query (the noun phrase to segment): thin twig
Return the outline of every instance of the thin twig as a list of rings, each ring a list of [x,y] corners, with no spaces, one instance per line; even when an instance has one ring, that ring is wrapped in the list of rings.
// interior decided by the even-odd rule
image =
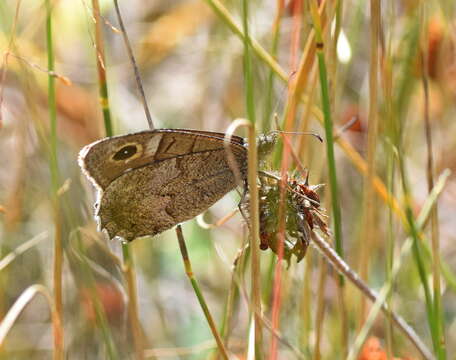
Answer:
[[[141,101],[143,105],[147,121],[150,129],[152,130],[155,128],[153,122],[147,103],[144,90],[142,84],[138,68],[130,43],[126,30],[124,26],[118,3],[118,0],[114,0],[114,4],[119,24],[126,49],[132,66],[134,71],[136,81],[140,95]]]

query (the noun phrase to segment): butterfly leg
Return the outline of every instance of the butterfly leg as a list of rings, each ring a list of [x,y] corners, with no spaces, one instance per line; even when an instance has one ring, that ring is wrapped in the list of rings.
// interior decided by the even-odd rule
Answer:
[[[242,191],[241,197],[239,201],[238,206],[240,213],[248,227],[250,232],[250,226],[248,210],[247,205],[248,207],[248,187],[247,180],[244,180],[243,193]]]

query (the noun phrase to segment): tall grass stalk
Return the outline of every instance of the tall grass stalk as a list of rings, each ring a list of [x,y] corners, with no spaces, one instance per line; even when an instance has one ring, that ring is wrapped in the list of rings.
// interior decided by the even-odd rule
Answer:
[[[363,200],[363,208],[365,212],[363,235],[363,239],[360,243],[361,248],[360,253],[360,277],[367,281],[368,277],[368,272],[371,255],[371,250],[375,243],[375,239],[376,231],[373,231],[376,212],[376,199],[373,186],[373,181],[376,171],[376,154],[378,131],[378,90],[379,86],[378,81],[379,44],[381,7],[379,0],[370,0],[370,58],[369,81],[369,109],[367,135],[367,175],[364,183]],[[366,300],[363,296],[361,299],[361,308],[358,321],[360,326],[364,323],[366,314]]]
[[[329,178],[331,193],[331,201],[334,226],[334,233],[336,252],[343,258],[343,250],[341,224],[341,214],[339,201],[336,166],[335,160],[334,149],[333,123],[330,105],[328,82],[326,66],[323,49],[324,45],[320,16],[315,3],[311,2],[311,6],[312,20],[314,25],[317,51],[318,62],[320,78],[320,82],[325,131]]]
[[[251,39],[249,35],[249,0],[243,0],[242,5],[242,16],[243,32],[246,36],[243,37],[244,49],[243,63],[244,67],[245,99],[247,118],[250,123],[248,135],[249,150],[248,151],[248,184],[250,196],[251,217],[250,240],[252,255],[252,301],[251,308],[253,317],[254,333],[255,359],[259,360],[263,358],[263,339],[262,328],[260,320],[261,314],[260,260],[259,251],[259,221],[258,210],[259,204],[257,184],[257,156],[255,127],[256,119],[255,108],[253,75],[252,66],[252,48]]]
[[[392,65],[393,59],[392,40],[392,31],[389,31],[385,49],[385,53],[383,65],[381,68],[381,74],[384,103],[384,112],[386,127],[386,134],[393,132],[393,123],[394,119],[393,114],[394,103],[393,98],[393,86]],[[392,207],[387,207],[387,235],[385,263],[386,282],[393,284],[393,270],[395,254],[396,238],[394,228],[397,225],[395,221]],[[385,151],[386,163],[385,167],[386,177],[386,183],[388,194],[394,194],[395,188],[395,148],[389,144],[389,146],[385,146]],[[389,291],[386,302],[390,310],[385,322],[386,334],[386,347],[388,358],[393,358],[393,323],[391,311],[393,297],[393,293]],[[394,19],[394,6],[392,2],[386,10],[389,18]]]
[[[135,350],[136,359],[140,360],[144,359],[144,341],[139,318],[138,303],[136,281],[136,275],[133,256],[130,252],[130,244],[124,242],[122,245],[123,265],[123,269],[126,281],[129,298],[128,303],[128,310],[133,333],[133,337]]]
[[[284,145],[280,165],[280,176],[281,174],[278,214],[278,234],[277,232],[278,246],[277,261],[275,265],[272,304],[272,329],[278,332],[280,321],[280,313],[282,301],[282,275],[285,238],[285,226],[286,204],[288,173],[291,163],[290,159],[291,147],[289,141],[284,141]],[[292,8],[293,24],[290,47],[290,74],[295,74],[298,61],[298,52],[300,48],[300,37],[302,21],[302,0],[294,1]],[[284,130],[289,132],[293,130],[293,124],[296,118],[298,102],[298,95],[296,92],[296,79],[291,75],[288,85],[288,100],[286,108],[285,123]],[[272,337],[270,345],[269,358],[273,360],[277,359],[278,353],[278,338]]]
[[[425,297],[426,313],[433,343],[434,349],[437,352],[439,346],[437,337],[435,315],[430,291],[427,279],[427,271],[423,257],[423,251],[420,242],[420,233],[414,217],[411,202],[411,196],[408,178],[405,167],[405,161],[400,154],[399,157],[399,169],[402,180],[402,188],[404,193],[405,203],[405,211],[409,227],[409,231],[413,241],[412,252],[413,250],[413,257],[415,261]],[[401,154],[401,148],[398,153]]]
[[[320,17],[317,6],[314,2],[310,2],[310,7],[314,29],[315,30],[316,52],[318,60],[322,106],[324,117],[324,124],[326,139],[326,153],[328,164],[328,172],[331,195],[331,203],[334,231],[335,246],[337,254],[344,259],[344,253],[342,237],[341,214],[339,199],[337,176],[334,149],[333,124],[327,74],[326,64],[324,50],[324,43]],[[341,274],[338,278],[339,292],[339,297],[341,316],[341,331],[342,337],[341,352],[345,355],[347,351],[348,320],[346,311],[344,278]]]
[[[427,158],[426,174],[427,178],[428,191],[431,192],[434,186],[434,163],[433,152],[432,129],[430,122],[429,105],[429,73],[428,44],[429,40],[428,35],[429,24],[427,17],[427,7],[426,3],[421,3],[420,19],[422,32],[421,41],[420,52],[424,107],[423,112],[426,144]],[[436,321],[436,337],[438,340],[438,359],[446,359],[446,345],[444,329],[444,319],[441,302],[441,280],[440,265],[441,267],[440,254],[439,223],[438,216],[438,203],[436,203],[432,210],[430,223],[431,229],[432,261],[433,291],[434,308]]]
[[[102,26],[102,19],[100,15],[99,0],[92,0],[92,5],[93,17],[95,21],[95,42],[96,58],[98,78],[99,92],[100,102],[102,110],[105,130],[105,134],[109,137],[114,135],[110,111],[106,72],[106,67]]]
[[[255,125],[256,120],[255,109],[254,92],[254,88],[252,66],[251,43],[250,41],[248,20],[249,14],[248,10],[249,8],[248,4],[248,0],[243,0],[243,17],[242,15],[243,23],[243,32],[246,36],[243,37],[244,47],[244,54],[243,58],[244,72],[245,96],[245,103],[246,107],[247,119]]]
[[[54,217],[54,252],[53,275],[55,316],[57,317],[54,335],[54,347],[55,349],[53,357],[56,360],[63,360],[64,356],[64,346],[63,315],[62,284],[63,257],[62,234],[62,228],[58,195],[59,183],[59,171],[57,153],[57,129],[56,106],[56,101],[55,78],[51,74],[54,72],[55,66],[53,43],[52,15],[53,7],[50,0],[46,0],[45,4],[46,8],[46,31],[48,70],[48,105],[49,111],[50,133],[49,163],[51,178],[51,193]]]
[[[257,152],[255,127],[253,122],[245,119],[237,119],[231,123],[226,133],[227,138],[231,136],[237,128],[242,126],[248,128],[248,142],[249,146],[248,153],[248,171],[247,178],[249,193],[249,211],[250,223],[249,246],[251,254],[251,301],[249,310],[251,315],[250,319],[251,325],[254,329],[253,346],[255,350],[255,359],[263,359],[263,336],[262,332],[263,326],[261,304],[261,279],[260,244],[259,231],[260,233],[259,210],[259,199],[257,179],[258,156]]]

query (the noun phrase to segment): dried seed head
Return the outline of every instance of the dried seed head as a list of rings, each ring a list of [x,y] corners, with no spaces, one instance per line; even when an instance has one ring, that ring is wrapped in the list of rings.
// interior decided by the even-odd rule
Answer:
[[[285,212],[285,230],[284,259],[290,261],[292,255],[296,256],[298,262],[305,256],[307,248],[309,244],[312,231],[319,230],[328,236],[328,228],[325,221],[326,216],[320,206],[320,201],[319,196],[316,191],[321,185],[310,186],[299,180],[292,178],[287,181]],[[277,234],[278,236],[280,192],[280,181],[277,176],[273,175],[260,174],[259,181],[259,201],[260,223],[260,249],[265,250],[269,247],[277,255],[279,244]],[[248,213],[248,194],[247,201],[242,204],[243,212]]]

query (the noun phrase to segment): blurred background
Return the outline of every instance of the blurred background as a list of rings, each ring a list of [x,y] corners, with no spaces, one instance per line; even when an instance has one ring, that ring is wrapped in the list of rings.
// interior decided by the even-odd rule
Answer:
[[[94,189],[82,174],[76,160],[81,147],[106,135],[100,103],[93,2],[65,0],[51,2],[55,65],[55,106],[49,102],[46,2],[31,0],[5,0],[0,2],[0,48],[3,55],[0,90],[0,317],[3,321],[15,302],[34,284],[41,284],[53,304],[55,240],[58,236],[62,245],[62,318],[65,359],[135,358],[134,342],[127,306],[129,299],[120,243],[98,232],[93,217]],[[375,135],[376,173],[404,212],[407,208],[397,158],[406,166],[412,215],[418,216],[428,195],[427,134],[432,134],[434,182],[444,169],[456,169],[456,4],[451,0],[419,2],[403,0],[382,2],[378,65],[378,130]],[[224,132],[234,119],[247,117],[245,101],[244,45],[229,20],[242,29],[243,1],[158,0],[149,2],[132,0],[119,3],[156,128],[186,128]],[[335,145],[345,258],[355,271],[361,271],[370,287],[380,290],[409,232],[403,221],[376,192],[372,203],[365,203],[365,173],[359,170],[367,159],[368,139],[371,14],[368,1],[321,2],[325,24],[325,47],[334,130],[345,146]],[[297,107],[288,130],[325,133],[313,108],[321,108],[318,63],[310,42],[312,26],[308,0],[264,1],[249,0],[249,33],[280,65],[284,80],[257,48],[252,51],[252,79],[257,132],[264,133],[284,126],[289,102],[288,85],[297,78],[306,80],[299,90],[309,99]],[[214,357],[215,343],[186,275],[174,230],[149,238],[138,239],[129,245],[136,274],[138,310],[147,358],[166,359],[201,359]],[[278,359],[344,358],[344,340],[350,349],[366,315],[361,294],[348,282],[346,290],[346,320],[342,320],[335,273],[312,247],[299,264],[293,257],[282,265]],[[244,360],[248,349],[250,288],[248,254],[237,258],[246,241],[247,229],[238,213],[221,226],[205,230],[194,219],[182,225],[195,276],[231,353]],[[111,0],[100,1],[107,87],[114,135],[148,129],[133,72]],[[439,200],[434,234],[428,221],[422,239],[431,250],[431,236],[440,239],[442,325],[450,360],[456,351],[456,224],[456,181],[450,174]],[[13,322],[0,349],[0,359],[49,359],[55,350],[50,311],[46,297],[36,295]],[[394,280],[390,304],[416,331],[427,346],[432,349],[425,295],[414,258],[409,252]],[[376,352],[386,359],[386,348],[399,358],[420,358],[417,350],[380,314],[359,357],[371,360]],[[306,135],[289,137],[302,164],[310,170],[310,184],[328,184],[326,146]],[[270,320],[273,306],[272,293],[277,256],[269,250],[261,252],[263,312]],[[231,192],[204,214],[204,221],[214,223],[238,206],[239,193]],[[52,126],[49,119],[53,108],[56,112],[57,162],[52,157]],[[331,221],[329,186],[318,191]],[[424,258],[428,284],[432,288],[432,256]],[[375,212],[369,230],[365,228],[366,205]],[[272,157],[266,168],[280,170],[279,155]],[[264,350],[270,349],[271,332],[264,328]],[[228,10],[228,18],[216,10],[219,4]],[[349,333],[341,331],[341,321],[345,321]],[[402,148],[394,147],[399,137]]]

